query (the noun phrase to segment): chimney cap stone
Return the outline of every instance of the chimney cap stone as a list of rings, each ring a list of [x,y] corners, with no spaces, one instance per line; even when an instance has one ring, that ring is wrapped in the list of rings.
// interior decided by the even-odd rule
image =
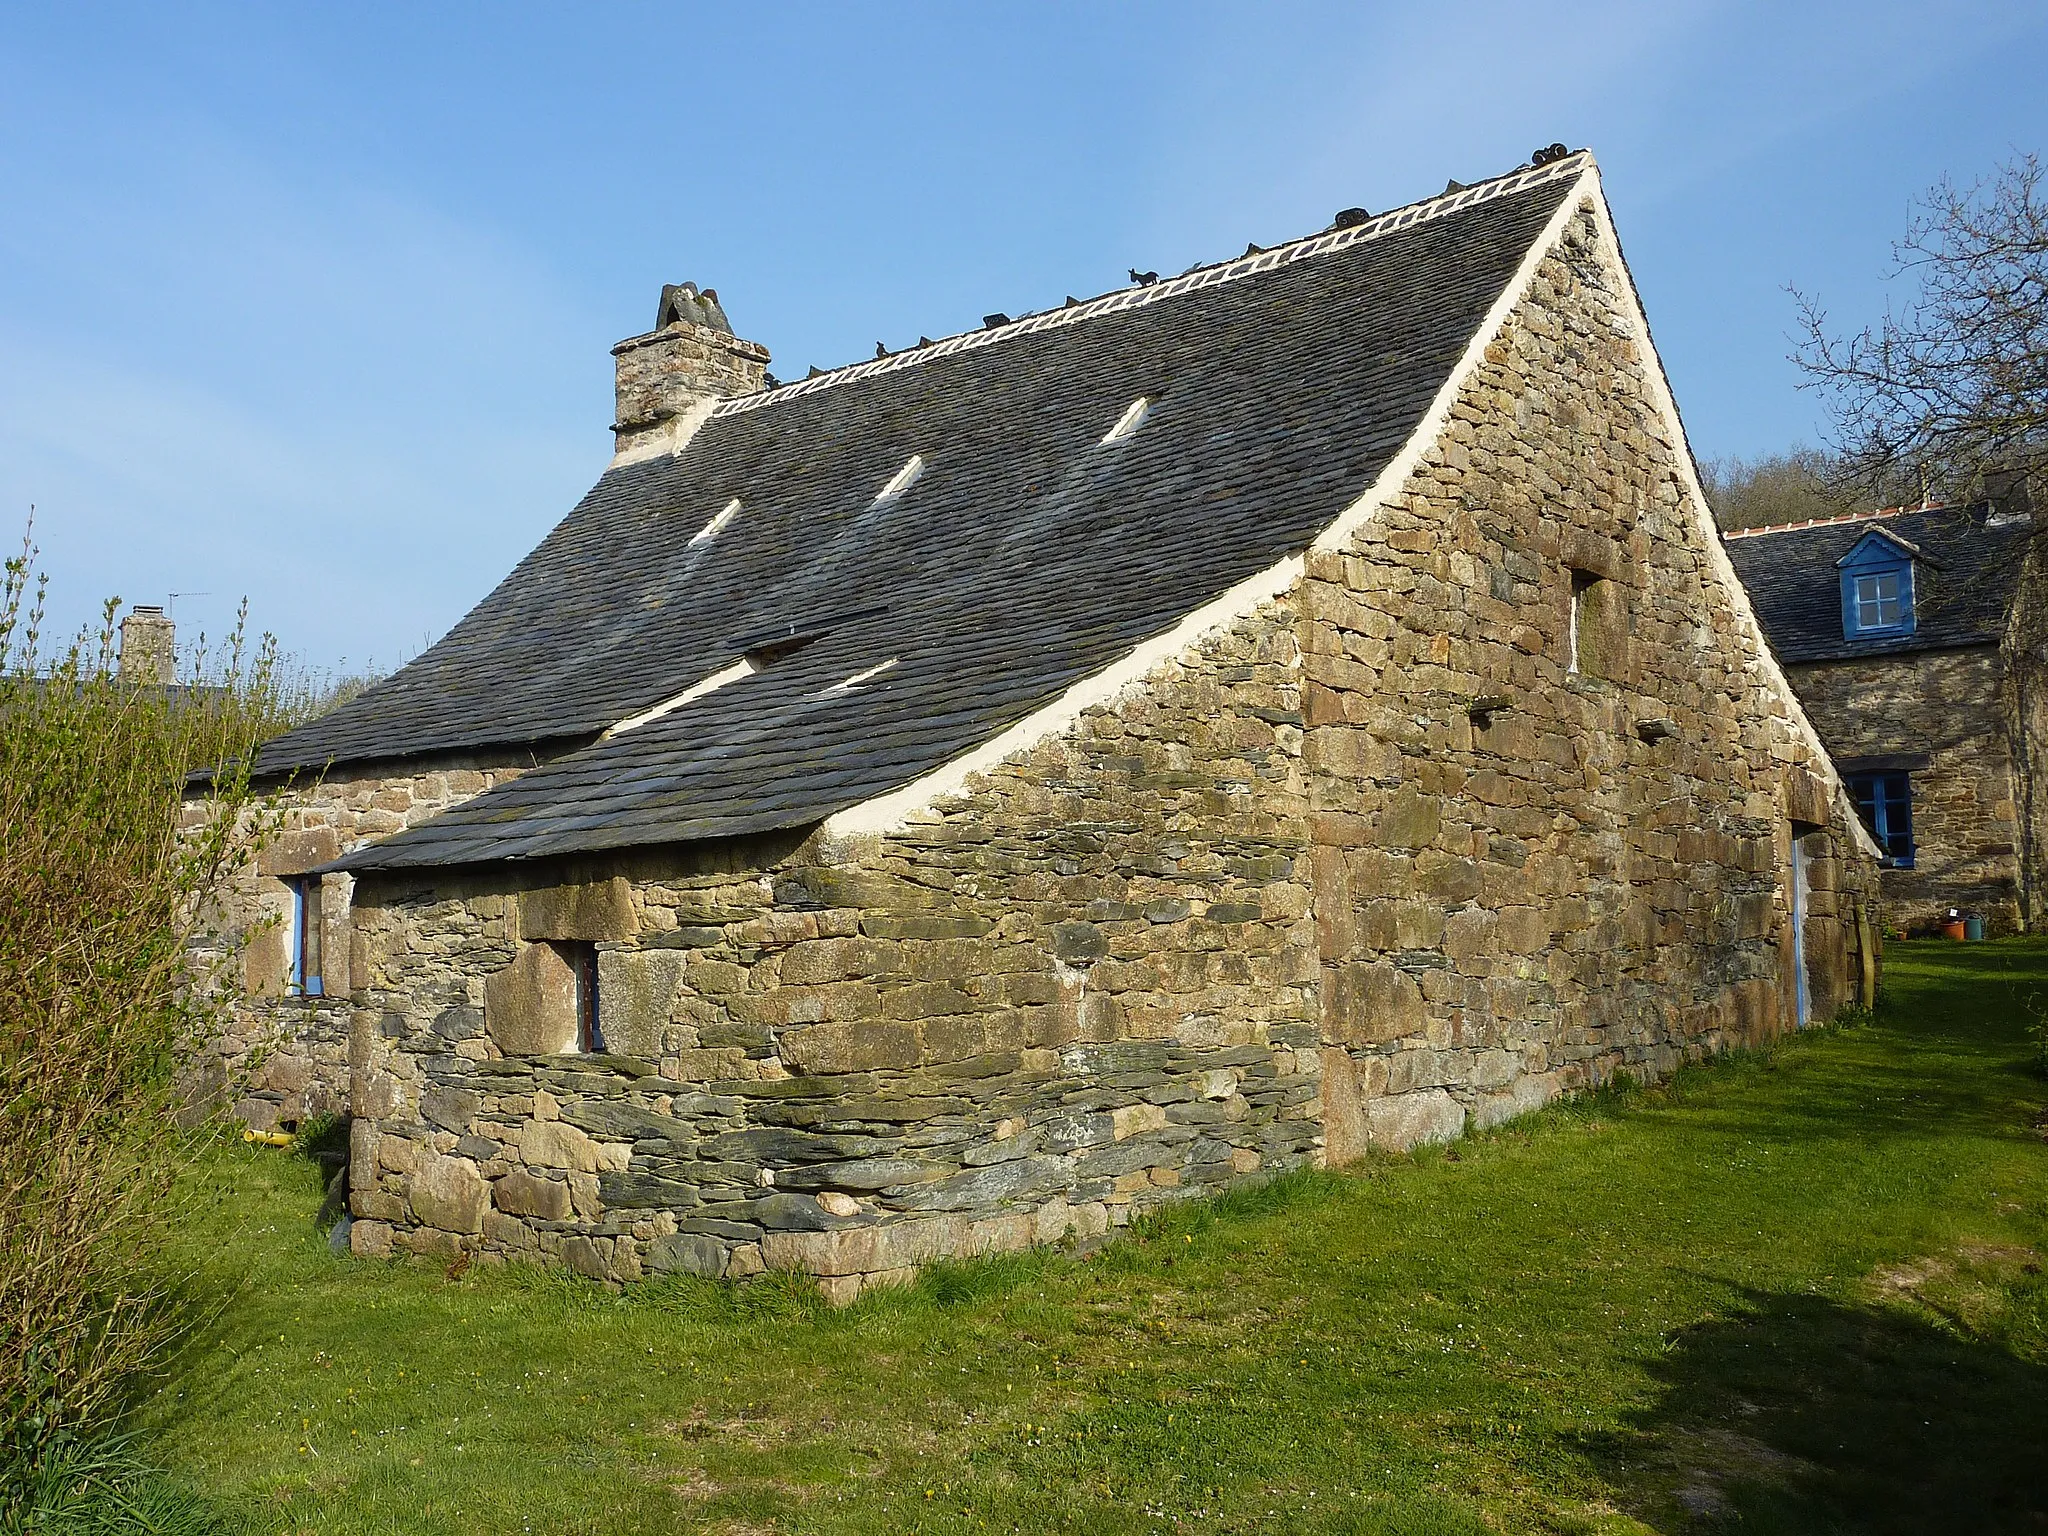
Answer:
[[[699,289],[692,281],[679,284],[665,284],[661,291],[655,330],[659,331],[678,323],[687,323],[728,335],[734,334],[718,300],[716,289]]]

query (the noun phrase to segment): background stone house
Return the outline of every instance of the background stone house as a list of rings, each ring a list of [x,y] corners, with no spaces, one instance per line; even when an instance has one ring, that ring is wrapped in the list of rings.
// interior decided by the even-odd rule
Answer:
[[[1727,534],[1728,551],[1778,657],[1884,852],[1882,885],[1889,919],[1914,932],[1933,928],[1953,909],[1981,914],[1993,933],[2040,927],[2043,754],[2048,751],[2048,717],[2043,714],[2044,648],[2036,526],[2022,498],[1972,506],[1899,509]]]
[[[348,1035],[353,1250],[558,1257],[593,1276],[804,1268],[841,1299],[933,1258],[1100,1232],[1147,1205],[1261,1171],[1452,1136],[1626,1070],[1644,1076],[1834,1011],[1871,975],[1874,848],[1765,646],[1714,530],[1588,155],[1547,163],[1223,263],[777,387],[707,292],[665,289],[657,329],[618,346],[617,456],[584,501],[448,636],[387,682],[264,750],[260,770],[288,789],[289,831],[251,891],[320,908],[320,1030]]]

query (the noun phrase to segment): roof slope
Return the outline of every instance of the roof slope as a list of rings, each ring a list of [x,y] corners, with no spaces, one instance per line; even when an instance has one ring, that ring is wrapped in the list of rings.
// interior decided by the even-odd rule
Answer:
[[[720,406],[680,454],[612,467],[562,524],[433,649],[350,705],[269,745],[259,770],[593,735],[734,664],[746,637],[789,627],[824,631],[810,645],[654,721],[577,751],[342,861],[349,868],[466,863],[739,835],[812,823],[906,783],[968,752],[1229,589],[1305,548],[1397,454],[1588,160],[1578,158],[1174,282]],[[902,496],[876,505],[877,492],[916,453],[927,468]],[[1156,402],[1134,436],[1100,441],[1139,396]],[[710,540],[691,539],[735,497],[742,507]],[[892,659],[895,664],[857,688],[834,686]]]
[[[1785,663],[1797,663],[1998,643],[2003,634],[2032,524],[2024,520],[1991,520],[1987,505],[1968,508],[1933,508],[1742,532],[1728,537],[1725,545],[1775,653]],[[1916,626],[1913,634],[1885,639],[1848,640],[1843,633],[1838,561],[1874,530],[1906,541],[1927,557],[1916,572]]]

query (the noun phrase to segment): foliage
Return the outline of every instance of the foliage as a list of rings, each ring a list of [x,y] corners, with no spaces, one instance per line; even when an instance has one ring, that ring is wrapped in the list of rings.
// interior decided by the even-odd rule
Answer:
[[[1838,488],[1835,462],[1824,452],[1803,445],[1782,453],[1745,460],[1735,456],[1701,463],[1702,484],[1719,527],[1726,529],[1760,527],[1840,515],[1857,505]]]
[[[181,1313],[177,1285],[161,1259],[173,1181],[185,1163],[191,1134],[177,1125],[174,1081],[181,1051],[210,1020],[218,1001],[188,944],[240,847],[235,814],[182,827],[181,790],[192,769],[227,762],[216,791],[232,813],[252,806],[241,762],[283,719],[270,643],[246,647],[240,626],[210,663],[203,649],[188,687],[123,682],[118,673],[111,601],[100,628],[47,655],[42,648],[44,585],[26,545],[0,584],[0,1520],[23,1518],[32,1487],[54,1486],[51,1456],[77,1457],[115,1422],[133,1392],[161,1362]]]
[[[2038,156],[2029,153],[2001,166],[1989,179],[1962,186],[1946,179],[1928,192],[1895,250],[1891,277],[1917,286],[1904,306],[1852,335],[1834,336],[1817,298],[1799,295],[1803,340],[1795,359],[1829,403],[1835,442],[1846,475],[1878,500],[1904,486],[1956,502],[1998,491],[2016,475],[2029,476],[2034,496],[2048,489],[2048,194]]]
[[[1891,945],[1886,1006],[1854,1030],[1822,1030],[1649,1085],[1591,1094],[1453,1145],[1340,1173],[1304,1172],[1159,1212],[1096,1253],[1035,1252],[943,1266],[835,1313],[796,1276],[744,1285],[670,1276],[616,1292],[554,1271],[336,1259],[309,1223],[320,1180],[304,1160],[261,1149],[219,1149],[198,1181],[212,1214],[188,1239],[227,1276],[253,1275],[152,1410],[164,1452],[213,1495],[299,1531],[831,1532],[1643,1532],[1725,1522],[1758,1532],[2026,1529],[2045,1499],[2038,1450],[2048,1439],[2048,1149],[2031,1123],[2048,1105],[2001,975],[2048,987],[2048,945]]]

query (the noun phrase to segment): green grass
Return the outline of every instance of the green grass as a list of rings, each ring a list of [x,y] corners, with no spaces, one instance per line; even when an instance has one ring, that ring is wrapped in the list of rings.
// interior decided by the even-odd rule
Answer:
[[[246,1276],[150,1415],[162,1456],[225,1507],[283,1530],[344,1532],[1673,1531],[1737,1524],[1745,1532],[2041,1530],[2048,1517],[2047,1083],[2034,1071],[2026,1029],[2032,998],[2048,994],[2048,944],[1894,945],[1879,1020],[1696,1070],[1657,1091],[1601,1094],[1457,1145],[1339,1175],[1306,1174],[1175,1213],[1088,1260],[1044,1253],[946,1269],[833,1314],[801,1283],[660,1282],[616,1294],[545,1272],[374,1265],[331,1258],[308,1220],[320,1197],[313,1167],[277,1153],[225,1149],[208,1171],[192,1239],[215,1277]]]

